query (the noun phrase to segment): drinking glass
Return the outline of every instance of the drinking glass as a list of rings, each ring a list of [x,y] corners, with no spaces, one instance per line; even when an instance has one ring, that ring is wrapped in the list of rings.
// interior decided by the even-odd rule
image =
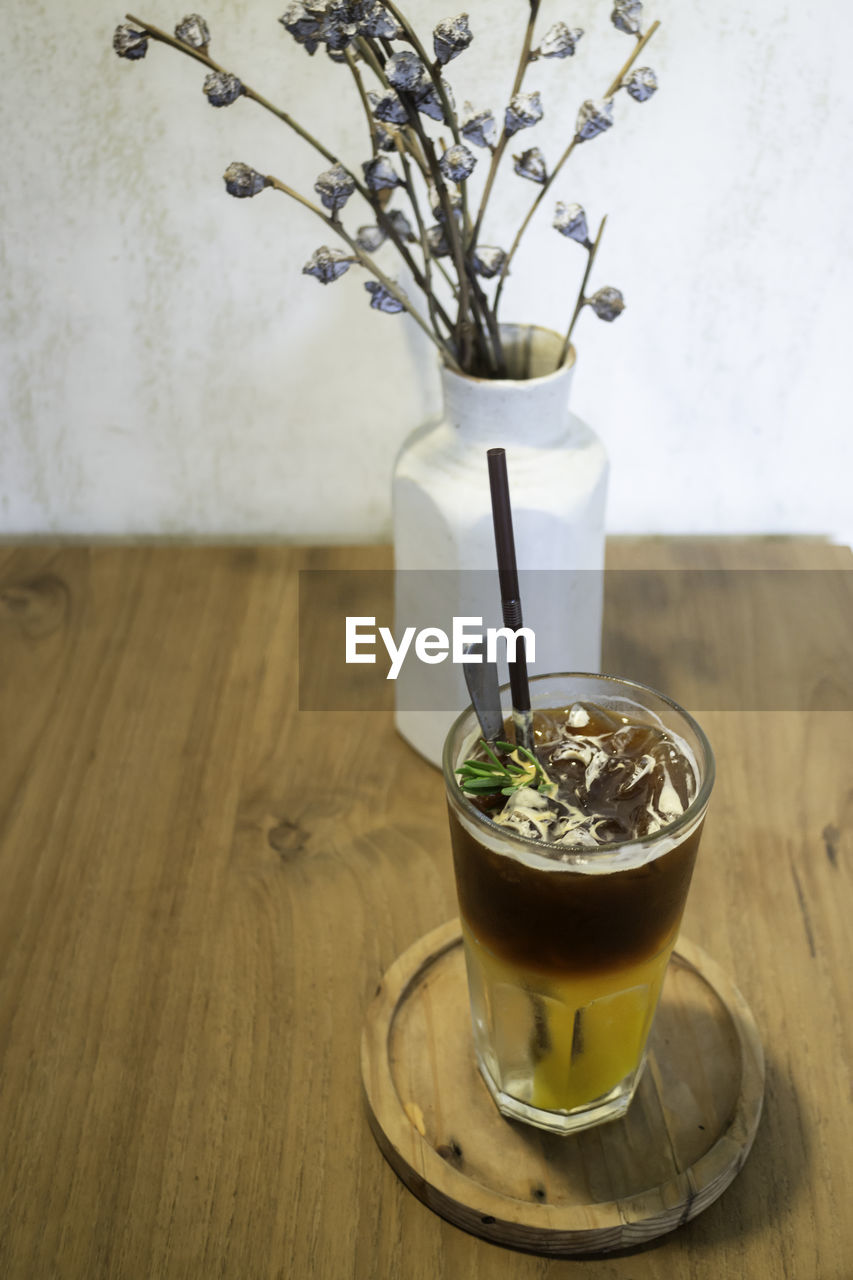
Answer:
[[[531,705],[535,709],[566,709],[582,701],[667,731],[688,758],[697,780],[694,798],[682,814],[653,834],[591,848],[550,847],[491,821],[461,790],[454,769],[473,753],[482,734],[472,707],[457,718],[446,739],[443,762],[477,1063],[501,1114],[559,1133],[569,1133],[625,1115],[637,1087],[667,966],[677,937],[714,777],[714,758],[708,740],[696,721],[672,700],[638,683],[602,675],[563,673],[530,679]],[[501,692],[505,716],[512,714],[508,685]]]

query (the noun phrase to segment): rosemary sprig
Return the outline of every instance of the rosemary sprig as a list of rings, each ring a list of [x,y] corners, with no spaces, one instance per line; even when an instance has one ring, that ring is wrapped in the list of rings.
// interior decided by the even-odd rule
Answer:
[[[468,759],[456,768],[461,789],[470,795],[511,795],[523,787],[532,787],[551,798],[557,794],[557,784],[552,781],[543,767],[532,752],[523,747],[500,741],[495,744],[509,759],[502,762],[486,741],[481,739],[479,744],[489,759]]]

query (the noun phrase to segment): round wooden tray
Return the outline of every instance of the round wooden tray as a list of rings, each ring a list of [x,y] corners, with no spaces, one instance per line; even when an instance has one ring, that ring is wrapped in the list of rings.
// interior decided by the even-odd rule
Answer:
[[[452,920],[414,943],[388,970],[369,1009],[362,1036],[361,1065],[371,1127],[382,1152],[408,1188],[433,1210],[469,1232],[496,1242],[550,1255],[606,1252],[648,1242],[696,1216],[722,1194],[742,1167],[752,1144],[761,1113],[764,1084],[763,1051],[751,1012],[724,972],[699,948],[681,939],[668,969],[642,1082],[626,1117],[569,1137],[556,1136],[500,1117],[475,1064],[459,920]]]

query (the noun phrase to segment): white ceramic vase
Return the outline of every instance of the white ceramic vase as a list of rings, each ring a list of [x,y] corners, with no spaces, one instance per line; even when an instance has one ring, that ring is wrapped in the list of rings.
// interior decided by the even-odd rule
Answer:
[[[491,446],[505,448],[524,620],[537,636],[531,673],[571,670],[597,672],[600,665],[607,457],[595,432],[567,409],[575,356],[573,348],[558,370],[561,336],[536,326],[503,325],[501,333],[511,378],[500,380],[463,376],[442,367],[444,416],[409,435],[399,453],[394,470],[395,633],[398,637],[406,626],[451,628],[453,616],[483,617],[483,627],[502,625],[486,453]],[[396,726],[404,738],[433,764],[440,765],[442,745],[450,724],[469,702],[462,666],[446,661],[426,666],[411,653],[396,680]]]

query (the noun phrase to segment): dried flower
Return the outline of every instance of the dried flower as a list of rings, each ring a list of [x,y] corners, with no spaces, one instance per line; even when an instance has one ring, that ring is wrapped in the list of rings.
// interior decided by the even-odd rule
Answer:
[[[590,298],[586,300],[600,319],[611,322],[621,314],[625,307],[623,295],[617,288],[607,286],[600,289]]]
[[[148,40],[146,33],[124,23],[116,28],[113,39],[113,47],[118,56],[132,60],[143,58],[147,54]]]
[[[377,2],[370,8],[368,13],[359,24],[358,28],[359,34],[372,38],[392,40],[398,39],[403,35],[403,31],[396,19],[386,11],[382,4]]]
[[[355,6],[347,0],[326,0],[325,5],[314,0],[308,0],[306,7],[311,12],[319,12],[323,21],[321,37],[326,44],[328,53],[345,51],[358,35],[358,19],[361,15],[359,6]]]
[[[468,26],[468,16],[466,12],[456,17],[445,19],[439,22],[433,31],[433,39],[435,55],[440,64],[444,65],[463,52],[469,47],[473,39],[473,35]]]
[[[385,157],[377,157],[372,160],[362,164],[366,186],[373,191],[377,191],[393,188],[404,184],[402,180]]]
[[[469,142],[481,147],[494,147],[496,140],[496,123],[492,111],[488,109],[476,112],[470,102],[466,101],[463,105],[463,116],[460,122],[460,132]]]
[[[575,203],[569,205],[559,202],[556,207],[553,226],[564,235],[586,246],[590,245],[587,222],[585,212],[579,204]]]
[[[380,150],[388,152],[394,152],[398,151],[397,142],[399,135],[396,129],[389,127],[378,121],[374,121],[374,129],[373,127],[375,145]]]
[[[385,286],[376,281],[366,281],[364,287],[372,294],[370,306],[374,309],[390,314],[399,313],[405,309],[403,302],[391,294]]]
[[[397,93],[393,89],[389,89],[381,95],[373,91],[368,91],[367,96],[372,113],[377,120],[392,124],[404,124],[408,118],[406,110]]]
[[[223,176],[227,192],[234,197],[241,198],[254,197],[268,184],[266,178],[261,174],[246,164],[239,162],[233,162],[226,170]]]
[[[563,58],[574,55],[578,41],[583,35],[583,29],[569,29],[565,23],[560,21],[554,24],[545,35],[536,55],[547,58]]]
[[[344,168],[341,164],[336,164],[320,174],[314,184],[314,189],[320,197],[322,205],[333,212],[343,208],[355,189],[355,180]]]
[[[210,104],[215,107],[222,107],[232,104],[243,92],[243,85],[237,77],[228,73],[215,71],[209,73],[205,79],[203,86],[203,91],[207,97]]]
[[[623,81],[623,85],[631,97],[638,102],[644,102],[654,94],[658,87],[657,77],[651,68],[644,67],[632,71]]]
[[[521,155],[513,157],[514,161],[514,171],[521,176],[537,183],[544,184],[547,180],[547,168],[545,158],[542,152],[537,146],[524,151]]]
[[[182,21],[175,27],[175,35],[177,39],[190,46],[197,49],[206,49],[210,42],[210,31],[203,17],[198,14],[191,14],[184,17]]]
[[[315,276],[321,284],[326,285],[334,281],[344,274],[349,269],[352,259],[340,250],[322,246],[314,252],[311,258],[304,266],[302,270],[303,274]]]
[[[303,0],[292,0],[284,14],[279,20],[284,27],[294,38],[298,44],[303,44],[309,54],[313,55],[321,41],[323,25],[322,18],[313,13],[309,13]]]
[[[463,144],[457,144],[447,149],[439,161],[439,167],[445,178],[458,184],[469,177],[477,162],[476,156]]]
[[[416,92],[429,77],[423,62],[416,54],[409,51],[403,51],[394,54],[387,61],[385,65],[385,74],[388,81],[395,89],[410,92]]]
[[[583,102],[578,115],[576,129],[576,136],[582,141],[589,140],[610,128],[613,123],[612,115],[613,105],[611,98],[597,102],[590,100]]]
[[[543,111],[539,91],[529,93],[516,93],[512,98],[505,112],[505,132],[507,136],[511,136],[522,128],[531,127],[542,119]]]
[[[433,258],[438,258],[450,256],[451,251],[446,232],[446,227],[440,223],[426,228],[425,234],[430,253]]]
[[[507,257],[506,253],[503,249],[493,246],[480,246],[474,251],[473,258],[474,269],[477,273],[485,278],[490,279],[497,275],[502,269]]]
[[[385,215],[398,237],[407,242],[415,242],[416,236],[409,221],[404,213],[399,210],[388,210]]]
[[[356,242],[360,248],[369,253],[373,253],[383,244],[386,238],[386,234],[379,226],[363,226],[358,229],[356,236]]]
[[[641,0],[614,0],[614,7],[611,17],[612,24],[619,30],[628,34],[637,35],[641,34],[642,6]]]
[[[446,122],[447,118],[442,101],[435,86],[431,80],[427,80],[416,93],[415,102],[418,111],[432,119],[441,122]],[[445,83],[444,89],[451,111],[455,113],[455,102],[450,86]]]
[[[363,163],[364,181],[337,161],[309,130],[209,59],[210,29],[200,13],[186,14],[170,34],[131,18],[117,28],[112,41],[117,55],[133,60],[145,56],[150,40],[160,41],[206,64],[203,91],[213,107],[227,106],[243,95],[269,109],[319,152],[329,166],[315,180],[316,203],[284,183],[241,162],[230,163],[223,176],[227,193],[239,199],[252,198],[270,185],[308,206],[346,242],[341,249],[319,247],[302,269],[325,285],[341,277],[353,263],[367,264],[390,238],[428,302],[427,312],[409,301],[394,282],[371,265],[368,289],[372,308],[391,313],[406,311],[438,347],[449,367],[503,377],[507,372],[496,333],[503,282],[523,233],[577,141],[587,141],[613,126],[613,99],[583,102],[571,141],[551,173],[539,147],[523,147],[513,158],[515,174],[544,188],[531,204],[508,253],[498,246],[478,244],[486,207],[508,138],[544,119],[540,93],[520,91],[526,64],[540,59],[572,57],[584,32],[555,21],[533,51],[530,44],[540,0],[532,0],[514,92],[502,115],[465,104],[459,113],[443,70],[474,41],[467,12],[440,20],[433,28],[434,61],[391,0],[282,0],[285,11],[279,22],[311,56],[322,46],[331,62],[350,64],[367,117],[372,157]],[[583,245],[589,256],[562,350],[568,351],[577,317],[587,305],[610,322],[625,308],[620,291],[609,287],[585,297],[602,234],[592,244],[582,206],[557,204],[552,225],[563,235]],[[615,83],[637,101],[646,101],[658,88],[651,68],[633,69],[657,22],[638,42]],[[476,219],[463,215],[465,183],[475,169],[477,146],[493,153]],[[611,20],[620,30],[640,36],[643,11],[640,0],[611,0]],[[406,246],[420,241],[424,257],[453,258],[452,265],[440,269],[451,289],[450,304],[440,283],[442,303],[433,287],[435,278],[413,258]],[[343,226],[341,213],[356,190],[368,198],[376,221],[353,232]],[[425,227],[418,199],[421,179],[425,180],[434,225]],[[450,127],[452,138],[424,131],[414,112]],[[355,62],[362,60],[378,75],[377,91],[367,91]],[[395,187],[402,187],[410,200],[405,212],[387,207]],[[476,276],[498,282],[488,302]],[[417,187],[410,184],[410,160]],[[392,159],[399,149],[401,165]]]

